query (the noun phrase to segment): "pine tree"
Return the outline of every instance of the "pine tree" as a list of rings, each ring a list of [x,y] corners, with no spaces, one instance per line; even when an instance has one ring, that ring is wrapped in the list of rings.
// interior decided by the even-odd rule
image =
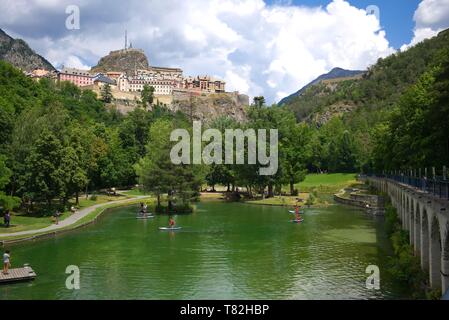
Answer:
[[[101,92],[101,100],[105,103],[111,103],[111,102],[113,98],[111,88],[109,84],[106,84],[102,87]]]

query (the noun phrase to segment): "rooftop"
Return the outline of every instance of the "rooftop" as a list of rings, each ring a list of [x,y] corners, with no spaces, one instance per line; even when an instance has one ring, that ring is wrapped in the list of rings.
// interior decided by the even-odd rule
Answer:
[[[60,72],[60,73],[73,75],[88,76],[92,77],[94,75],[87,70],[78,69],[74,68],[63,68]]]

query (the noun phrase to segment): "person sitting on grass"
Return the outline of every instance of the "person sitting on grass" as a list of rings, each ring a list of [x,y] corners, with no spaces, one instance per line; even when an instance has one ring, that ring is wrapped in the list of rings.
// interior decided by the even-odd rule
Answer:
[[[3,256],[3,274],[7,275],[10,267],[10,251],[8,250],[6,250]]]

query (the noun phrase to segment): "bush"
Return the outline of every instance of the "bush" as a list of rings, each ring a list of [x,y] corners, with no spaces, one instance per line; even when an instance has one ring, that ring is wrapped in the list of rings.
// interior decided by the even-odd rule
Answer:
[[[440,300],[442,295],[442,291],[439,289],[432,289],[427,292],[426,293],[426,298],[429,300]]]
[[[420,258],[414,255],[413,247],[409,243],[409,232],[401,229],[401,225],[395,207],[394,209],[389,203],[386,207],[385,216],[385,229],[390,238],[393,247],[394,255],[389,262],[389,270],[394,277],[413,288],[414,298],[423,298],[428,295],[423,290],[426,286],[426,275],[422,269],[421,270]]]
[[[315,197],[313,193],[310,193],[305,203],[305,205],[310,206],[314,204],[315,202],[316,197]]]
[[[94,194],[90,196],[90,200],[95,201],[97,201],[98,198],[96,194]]]
[[[393,233],[399,230],[401,230],[400,225],[400,224],[396,211],[391,205],[387,205],[386,208],[384,217],[385,219],[385,229],[388,236],[391,237]]]
[[[193,212],[193,207],[189,204],[188,203],[184,204],[177,205],[170,211],[168,210],[168,206],[161,205],[159,206],[156,205],[155,210],[156,213],[163,214],[188,214]]]

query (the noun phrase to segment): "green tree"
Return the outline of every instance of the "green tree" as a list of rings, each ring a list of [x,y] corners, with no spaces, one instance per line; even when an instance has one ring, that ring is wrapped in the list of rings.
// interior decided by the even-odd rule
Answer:
[[[53,199],[65,197],[65,175],[65,169],[62,165],[63,153],[64,149],[60,142],[53,133],[48,130],[44,130],[40,135],[34,147],[25,161],[26,173],[23,177],[24,181],[23,185],[25,189],[25,193],[32,199],[37,200],[45,200],[50,208]]]
[[[9,183],[12,172],[11,171],[6,165],[5,157],[0,155],[0,205],[6,209],[10,210],[16,207],[20,204],[20,198],[6,195],[3,190],[8,183]]]
[[[257,96],[253,98],[253,105],[256,107],[260,108],[264,106],[265,106],[265,100],[264,96]]]
[[[102,87],[101,92],[101,98],[104,103],[111,103],[111,102],[113,98],[112,91],[110,85],[107,83]]]
[[[67,146],[64,150],[64,155],[62,161],[62,165],[64,169],[65,175],[65,192],[64,203],[73,194],[75,194],[76,204],[79,205],[79,193],[87,184],[88,180],[85,169],[83,167],[81,162],[82,156],[79,152],[82,152],[80,146],[74,145],[76,146]]]
[[[284,169],[283,172],[289,185],[291,196],[295,193],[294,185],[304,180],[307,173],[307,164],[311,156],[311,148],[310,144],[311,138],[311,131],[306,124],[300,124],[294,126],[291,130],[287,140],[286,138],[282,147],[283,159],[282,165]]]
[[[149,140],[147,146],[147,154],[134,166],[139,179],[139,183],[143,185],[144,189],[156,195],[158,207],[161,207],[161,194],[178,194],[183,202],[188,202],[190,196],[199,189],[202,181],[201,174],[199,166],[180,164],[173,164],[170,158],[170,152],[174,143],[170,141],[170,135],[176,124],[169,120],[159,119],[150,128]]]
[[[141,92],[141,102],[144,109],[147,109],[148,106],[152,106],[154,99],[154,92],[155,90],[153,86],[149,86],[145,84],[142,91]]]

